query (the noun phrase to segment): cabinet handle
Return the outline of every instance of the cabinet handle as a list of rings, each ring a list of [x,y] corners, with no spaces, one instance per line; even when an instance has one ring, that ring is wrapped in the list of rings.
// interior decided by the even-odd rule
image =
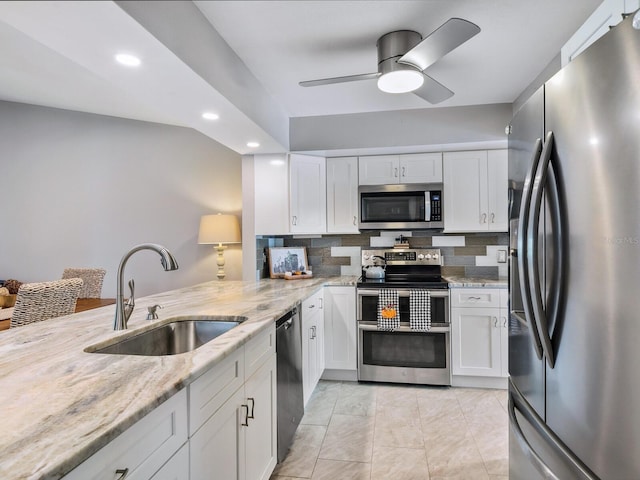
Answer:
[[[397,179],[398,175],[398,169],[396,166],[394,169],[394,177],[396,177]]]
[[[242,404],[241,406],[244,410],[245,408],[245,419],[243,423],[240,424],[243,426],[248,426],[249,410],[249,409],[248,405]]]
[[[507,318],[505,317],[503,317],[503,327],[507,328],[505,327],[507,327]]]
[[[481,300],[481,297],[471,296],[467,297],[467,300],[470,301],[475,301],[473,302]]]
[[[316,328],[317,327],[313,326],[311,327],[310,328],[310,339],[315,339],[316,337]]]
[[[318,308],[323,309],[323,298],[321,298],[319,299],[320,303],[320,307]]]
[[[254,415],[255,399],[249,396],[248,401],[252,402],[251,403],[251,409],[247,416],[248,419],[253,419],[255,418]]]
[[[129,472],[129,469],[127,468],[123,469],[117,469],[115,472],[116,475],[121,475],[115,480],[125,480]]]
[[[297,216],[293,216],[292,219],[292,225],[295,225],[293,226],[297,225]]]
[[[355,216],[353,216],[353,225],[356,226],[357,224],[357,217]]]
[[[401,176],[404,177],[406,176],[406,166],[405,168],[403,165],[402,170]]]
[[[482,213],[480,223],[483,224],[487,223],[487,215],[486,213]]]
[[[498,318],[494,316],[493,318],[494,320],[494,327],[497,328],[498,326]]]
[[[491,213],[490,219],[490,223],[495,223],[495,213]]]

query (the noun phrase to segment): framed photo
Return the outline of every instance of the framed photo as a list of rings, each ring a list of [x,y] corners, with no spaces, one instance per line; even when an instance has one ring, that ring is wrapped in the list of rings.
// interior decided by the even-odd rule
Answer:
[[[285,272],[306,271],[308,267],[306,251],[306,247],[270,247],[268,253],[270,276],[272,278],[282,278],[285,276]]]

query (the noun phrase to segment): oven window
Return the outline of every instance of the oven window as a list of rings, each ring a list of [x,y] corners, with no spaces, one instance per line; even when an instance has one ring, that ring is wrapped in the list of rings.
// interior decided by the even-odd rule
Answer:
[[[362,331],[362,354],[363,364],[368,365],[420,368],[447,368],[446,353],[446,333],[385,332],[381,331]]]
[[[358,320],[367,321],[377,321],[377,317],[378,295],[360,295],[361,309],[361,313],[362,317]],[[447,323],[447,299],[444,297],[431,297],[431,323]],[[400,296],[399,299],[400,321],[409,323],[409,296]]]

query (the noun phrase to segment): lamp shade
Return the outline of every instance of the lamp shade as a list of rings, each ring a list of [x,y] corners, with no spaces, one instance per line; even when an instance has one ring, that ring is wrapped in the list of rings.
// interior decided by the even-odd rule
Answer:
[[[241,240],[240,228],[238,219],[235,215],[225,214],[214,214],[210,215],[205,215],[201,217],[199,230],[198,241],[199,244],[211,244],[234,243],[239,243]]]

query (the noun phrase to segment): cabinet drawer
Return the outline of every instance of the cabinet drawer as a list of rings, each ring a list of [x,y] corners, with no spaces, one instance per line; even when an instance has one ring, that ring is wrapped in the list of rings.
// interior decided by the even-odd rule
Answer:
[[[450,289],[450,296],[451,306],[460,308],[471,307],[494,307],[499,308],[500,304],[500,289],[481,288],[473,289],[459,288]]]
[[[275,353],[275,322],[266,331],[262,332],[247,342],[245,346],[245,378],[250,377],[271,355]]]
[[[117,477],[115,471],[128,469],[129,473],[126,478],[137,479],[150,479],[187,440],[187,390],[183,389],[140,420],[64,477],[67,480],[112,480]]]
[[[309,297],[302,302],[301,309],[301,313],[302,317],[309,316],[313,315],[315,312],[323,310],[323,290],[321,289]]]
[[[508,289],[501,289],[500,292],[500,308],[508,308],[508,303],[509,293]]]
[[[244,382],[244,349],[240,348],[227,358],[212,368],[189,386],[189,431],[190,437],[201,427],[203,423],[221,407]]]

